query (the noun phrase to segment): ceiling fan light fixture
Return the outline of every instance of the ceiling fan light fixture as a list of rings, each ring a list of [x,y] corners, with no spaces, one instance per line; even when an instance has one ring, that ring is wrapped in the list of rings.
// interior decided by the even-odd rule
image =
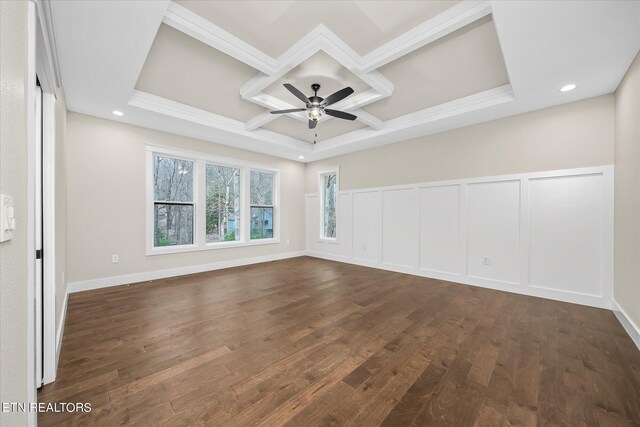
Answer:
[[[308,116],[310,120],[314,120],[317,121],[323,114],[322,108],[318,107],[314,107],[308,110]]]

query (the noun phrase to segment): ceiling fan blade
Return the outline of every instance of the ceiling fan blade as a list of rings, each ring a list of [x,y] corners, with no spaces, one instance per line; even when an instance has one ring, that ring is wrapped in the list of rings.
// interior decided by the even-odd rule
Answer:
[[[279,114],[290,113],[301,112],[306,111],[306,108],[297,108],[295,109],[279,110],[269,112],[272,114]]]
[[[309,102],[308,98],[299,90],[292,85],[287,83],[286,82],[283,86],[287,89],[295,96],[302,101],[307,105]]]
[[[341,111],[329,109],[325,109],[324,112],[329,115],[337,118],[354,121],[357,117],[355,115]]]
[[[345,98],[353,93],[355,91],[350,87],[346,87],[330,95],[326,98],[324,100],[324,105],[330,105],[339,101]]]
[[[315,120],[309,120],[309,129],[314,129],[316,127],[317,123],[317,121]]]

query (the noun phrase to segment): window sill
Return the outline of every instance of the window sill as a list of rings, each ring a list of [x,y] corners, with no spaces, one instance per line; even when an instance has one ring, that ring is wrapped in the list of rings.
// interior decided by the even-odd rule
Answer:
[[[321,243],[335,244],[339,244],[339,242],[337,238],[320,238],[318,241]]]
[[[202,245],[192,245],[176,247],[169,247],[171,246],[148,249],[146,255],[151,256],[169,254],[194,252],[199,251],[215,250],[231,248],[247,247],[280,243],[279,237],[266,239],[252,240],[247,242],[245,241],[237,241],[210,243],[206,243]]]

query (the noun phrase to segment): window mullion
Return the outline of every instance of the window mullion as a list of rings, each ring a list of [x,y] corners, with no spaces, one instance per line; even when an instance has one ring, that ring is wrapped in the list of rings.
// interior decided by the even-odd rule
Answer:
[[[198,247],[204,246],[206,242],[206,164],[204,160],[197,160],[195,163],[196,170],[194,176],[194,192],[195,211],[194,213],[195,231],[194,241]]]
[[[250,242],[250,226],[251,222],[250,213],[250,169],[245,167],[241,171],[241,208],[240,206],[241,214],[241,227],[242,231],[241,236],[241,242]]]

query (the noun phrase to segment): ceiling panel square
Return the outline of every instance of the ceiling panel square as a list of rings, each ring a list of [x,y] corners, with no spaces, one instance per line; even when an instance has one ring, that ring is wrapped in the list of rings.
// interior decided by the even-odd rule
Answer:
[[[207,111],[241,121],[246,121],[264,111],[262,107],[241,98],[239,88],[258,73],[255,69],[189,36],[162,23],[137,81],[136,89]]]
[[[347,69],[324,52],[320,51],[289,72],[283,77],[266,88],[263,92],[295,106],[303,107],[302,102],[289,92],[282,84],[287,83],[292,84],[307,96],[314,95],[311,86],[314,83],[319,83],[321,87],[318,95],[324,98],[333,93],[347,86],[353,87],[355,94],[361,93],[371,88]]]
[[[222,1],[178,0],[176,2],[271,56],[276,58],[282,54],[296,41],[300,39],[319,24],[325,25],[361,55],[365,54],[458,3],[458,1]]]
[[[394,91],[391,96],[366,106],[365,110],[383,120],[387,120],[507,84],[509,80],[498,39],[492,19],[488,16],[473,23],[390,63],[377,70],[394,83]]]

